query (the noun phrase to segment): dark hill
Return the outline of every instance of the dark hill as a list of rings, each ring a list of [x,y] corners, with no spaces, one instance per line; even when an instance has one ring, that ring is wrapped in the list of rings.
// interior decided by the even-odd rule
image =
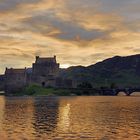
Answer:
[[[112,84],[123,87],[140,87],[140,56],[139,54],[137,55],[130,56],[124,57],[116,56],[112,58],[107,59],[103,61],[87,67],[79,66],[71,67],[67,69],[61,71],[61,75],[64,77],[73,79],[77,83],[79,84],[83,82],[87,82],[91,83],[94,87],[106,86],[110,86]]]

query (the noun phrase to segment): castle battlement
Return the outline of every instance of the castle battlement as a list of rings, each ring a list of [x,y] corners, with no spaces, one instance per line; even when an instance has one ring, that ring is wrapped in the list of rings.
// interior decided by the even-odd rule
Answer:
[[[44,64],[51,63],[49,64],[53,63],[51,64],[56,63],[56,56],[52,57],[42,57],[36,56],[36,62],[35,63],[40,64]]]

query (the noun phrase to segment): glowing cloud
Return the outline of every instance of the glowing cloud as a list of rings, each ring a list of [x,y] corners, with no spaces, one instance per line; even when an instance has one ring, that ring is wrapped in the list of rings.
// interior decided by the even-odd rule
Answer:
[[[116,55],[128,55],[133,54],[140,53],[139,44],[140,46],[140,18],[139,14],[140,0],[135,0],[131,1],[131,0],[124,1],[120,0],[100,0],[102,1],[94,0],[27,0],[5,0],[0,2],[0,71],[2,74],[5,68],[6,67],[21,67],[30,66],[34,60],[35,55],[48,56],[57,55],[58,59],[62,67],[67,67],[73,65],[89,65],[97,62],[109,57]]]

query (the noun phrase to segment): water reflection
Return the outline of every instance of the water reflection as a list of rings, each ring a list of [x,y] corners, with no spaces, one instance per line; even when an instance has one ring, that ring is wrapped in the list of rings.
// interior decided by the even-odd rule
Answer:
[[[85,97],[71,98],[63,100],[60,101],[61,112],[59,112],[60,120],[58,123],[58,129],[61,130],[59,134],[60,137],[66,138],[66,137],[70,138],[74,136],[76,140],[77,139],[98,139],[130,139],[130,140],[133,138],[138,139],[140,135],[139,136],[140,128],[140,118],[139,120],[140,115],[139,113],[140,109],[138,108],[140,104],[140,98],[134,98],[128,97],[124,96],[126,97]],[[61,119],[63,118],[64,115],[66,119]],[[68,107],[67,111],[64,109]]]
[[[0,99],[0,136],[3,136],[4,138],[5,135],[2,128],[3,120],[4,113],[5,103],[5,99],[6,98],[2,97]]]
[[[38,98],[40,97],[36,98],[35,97],[34,106],[34,121],[35,121],[33,125],[35,126],[33,126],[36,132],[36,137],[39,137],[37,138],[44,136],[42,137],[46,137],[53,134],[54,129],[55,130],[57,123],[58,114],[59,100],[58,98],[54,98],[50,97],[47,98],[43,97]]]
[[[66,98],[64,99],[66,100],[60,100],[59,113],[58,123],[59,122],[57,125],[58,129],[59,129],[64,132],[67,132],[69,128],[70,124],[70,110],[71,106],[69,102],[68,102]]]
[[[31,98],[5,98],[5,105],[4,109],[3,122],[2,127],[6,134],[8,138],[19,139],[21,139],[29,137],[34,138],[34,132],[33,125],[32,125],[34,121],[32,118],[33,118],[34,106],[34,100]]]
[[[11,139],[15,140],[24,139],[51,140],[55,139],[62,140],[111,140],[109,139],[118,140],[122,139],[133,140],[133,139],[138,140],[140,137],[140,97],[128,97],[124,96],[122,97],[117,97],[42,97],[30,98],[26,97],[14,98],[16,97],[8,98],[0,97],[0,136],[3,136],[3,139]]]

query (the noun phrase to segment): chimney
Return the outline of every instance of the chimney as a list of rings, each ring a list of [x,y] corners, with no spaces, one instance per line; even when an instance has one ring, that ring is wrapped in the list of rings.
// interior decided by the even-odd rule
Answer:
[[[36,61],[39,57],[40,56],[36,56]]]
[[[56,63],[56,55],[54,55],[54,60]]]

